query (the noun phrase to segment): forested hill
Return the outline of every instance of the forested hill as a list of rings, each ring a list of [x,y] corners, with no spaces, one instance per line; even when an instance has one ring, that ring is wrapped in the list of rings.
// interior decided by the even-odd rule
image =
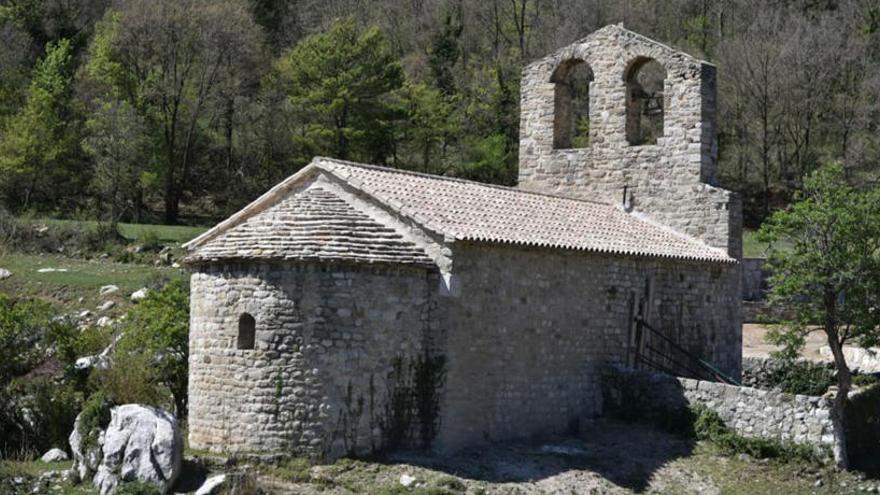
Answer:
[[[748,223],[753,225],[791,198],[805,174],[830,161],[843,162],[849,180],[858,185],[877,181],[880,150],[880,5],[875,0],[31,0],[0,0],[0,205],[15,213],[129,221],[207,222],[229,214],[319,154],[503,184],[516,183],[519,79],[521,65],[614,22],[719,65],[721,183],[745,194]]]

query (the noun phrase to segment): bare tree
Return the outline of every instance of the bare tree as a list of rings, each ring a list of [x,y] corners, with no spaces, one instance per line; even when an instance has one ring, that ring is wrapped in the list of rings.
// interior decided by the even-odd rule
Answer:
[[[160,128],[164,155],[163,166],[165,222],[172,223],[178,222],[180,204],[186,192],[192,188],[193,172],[199,158],[196,153],[200,132],[216,119],[226,117],[230,123],[230,103],[238,92],[247,89],[249,76],[260,46],[259,29],[252,19],[244,2],[237,0],[160,0],[156,1],[130,0],[123,5],[112,45],[110,59],[124,69],[125,77],[114,82],[147,115],[151,116]]]

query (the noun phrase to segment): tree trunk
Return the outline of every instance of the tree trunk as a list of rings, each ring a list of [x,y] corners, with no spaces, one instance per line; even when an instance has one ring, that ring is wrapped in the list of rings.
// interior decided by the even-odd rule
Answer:
[[[846,436],[846,409],[848,401],[848,394],[851,387],[851,373],[843,353],[842,344],[838,331],[837,298],[837,291],[826,287],[823,294],[824,318],[824,328],[837,371],[837,378],[838,390],[833,402],[832,413],[832,418],[835,440],[833,450],[835,461],[839,468],[844,469],[848,467]]]
[[[833,402],[832,419],[834,426],[834,430],[835,444],[833,450],[835,461],[840,469],[845,469],[848,467],[848,462],[846,436],[846,416],[848,400],[848,394],[851,388],[851,373],[845,361],[842,349],[837,338],[832,338],[829,334],[829,345],[833,354],[837,373],[837,382],[838,390]]]

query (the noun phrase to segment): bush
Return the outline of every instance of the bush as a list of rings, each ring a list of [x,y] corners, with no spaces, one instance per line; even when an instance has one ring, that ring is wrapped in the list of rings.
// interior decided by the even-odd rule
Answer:
[[[171,406],[170,393],[155,377],[154,360],[149,354],[142,352],[124,353],[116,352],[113,356],[111,366],[106,369],[94,369],[89,377],[89,385],[91,389],[102,391],[119,404],[134,403],[150,405],[161,408],[167,408]]]
[[[121,329],[122,336],[115,349],[110,369],[98,371],[93,374],[93,385],[113,395],[117,401],[151,404],[161,407],[173,404],[177,415],[182,418],[186,414],[188,369],[189,291],[185,282],[175,281],[165,285],[162,289],[150,292],[149,296],[129,311]]]
[[[852,385],[860,387],[866,387],[874,385],[880,381],[876,375],[872,374],[860,374],[852,376]]]
[[[80,418],[80,431],[82,435],[82,440],[83,450],[97,443],[100,430],[106,429],[111,420],[111,415],[110,410],[114,404],[112,399],[103,391],[99,390],[90,396],[83,406]]]
[[[118,242],[122,239],[117,232],[108,225],[102,224],[90,228],[76,223],[51,222],[45,226],[29,221],[18,219],[0,207],[0,247],[27,253],[53,253],[64,252],[65,254],[84,255],[99,251],[109,244]]]
[[[779,387],[786,393],[819,396],[825,393],[835,382],[835,373],[828,365],[801,360],[786,360],[772,376],[771,380],[774,385]]]
[[[130,481],[120,485],[115,492],[118,495],[161,495],[161,491],[157,485],[151,483],[139,481]]]
[[[0,455],[4,456],[17,455],[23,458],[32,457],[53,447],[64,448],[68,442],[68,436],[73,427],[82,400],[81,395],[72,386],[44,381],[22,383],[14,383],[0,390],[0,429],[3,433],[0,437]]]
[[[691,414],[694,419],[694,433],[697,440],[709,441],[715,445],[726,455],[747,454],[755,458],[764,459],[774,458],[784,461],[799,461],[818,462],[822,460],[810,446],[761,438],[743,437],[728,427],[716,411],[710,409],[701,403],[691,407]]]
[[[15,300],[0,293],[0,383],[8,383],[10,379],[25,374],[49,357],[53,335],[69,332],[72,327],[71,323],[54,319],[51,306],[43,302],[34,300]]]

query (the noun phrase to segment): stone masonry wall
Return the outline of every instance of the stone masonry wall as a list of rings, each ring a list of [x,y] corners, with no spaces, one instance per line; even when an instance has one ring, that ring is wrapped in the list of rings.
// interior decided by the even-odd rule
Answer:
[[[189,442],[192,447],[228,452],[280,452],[317,457],[366,452],[380,443],[378,425],[388,387],[385,381],[397,357],[411,358],[422,352],[442,326],[442,318],[435,316],[437,276],[425,270],[395,268],[387,265],[361,266],[332,263],[322,265],[306,263],[269,264],[265,263],[230,264],[196,266],[191,281]],[[256,344],[254,350],[237,350],[238,317],[245,311],[256,318]]]
[[[741,205],[738,195],[714,186],[717,162],[716,97],[716,72],[715,67],[612,24],[528,66],[523,71],[521,101],[519,188],[623,205],[624,186],[628,187],[626,206],[678,231],[703,240],[737,258],[741,257]],[[555,85],[550,79],[558,66],[572,59],[584,60],[595,74],[589,90],[590,147],[581,149],[553,149]],[[626,138],[626,109],[627,89],[625,75],[632,64],[651,58],[663,65],[667,74],[664,84],[664,132],[654,145],[630,145]]]
[[[811,445],[833,447],[835,440],[834,430],[835,426],[831,418],[832,403],[830,399],[778,392],[675,377],[663,374],[613,367],[609,367],[603,378],[603,395],[608,413],[630,417],[649,418],[680,413],[682,408],[698,402],[717,412],[727,425],[743,436],[765,438]]]
[[[447,341],[448,373],[442,407],[442,422],[436,445],[447,450],[479,442],[561,432],[575,428],[581,418],[597,415],[602,411],[599,371],[607,363],[626,363],[635,309],[640,302],[645,306],[647,319],[663,329],[669,329],[671,337],[734,376],[739,376],[741,329],[738,310],[738,274],[735,266],[617,257],[579,252],[544,251],[500,246],[456,244],[454,271],[458,296],[444,300],[448,307]]]
[[[744,301],[760,301],[764,299],[768,289],[767,279],[770,273],[766,268],[766,260],[761,258],[744,258],[742,261],[742,297]]]

